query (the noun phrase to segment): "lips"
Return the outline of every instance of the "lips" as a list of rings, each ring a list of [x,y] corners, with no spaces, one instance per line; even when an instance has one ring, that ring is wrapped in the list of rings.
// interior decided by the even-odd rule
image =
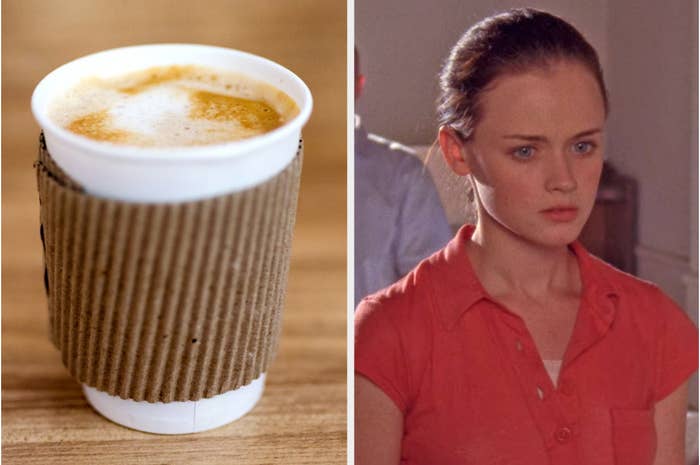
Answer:
[[[578,208],[574,206],[563,205],[561,206],[556,206],[552,208],[540,211],[543,215],[552,221],[557,222],[568,222],[574,220],[578,215]]]

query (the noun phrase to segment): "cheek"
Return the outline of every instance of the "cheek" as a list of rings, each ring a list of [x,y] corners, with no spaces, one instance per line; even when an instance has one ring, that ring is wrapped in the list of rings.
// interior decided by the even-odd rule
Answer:
[[[488,183],[484,183],[483,180],[474,179],[474,184],[481,200],[485,208],[492,213],[497,213],[493,210],[505,211],[507,210],[526,211],[523,207],[537,203],[538,193],[534,186],[532,180],[526,177],[492,176]]]
[[[582,188],[589,192],[596,192],[600,179],[603,165],[602,160],[594,160],[596,161],[583,166],[582,166],[579,184]]]

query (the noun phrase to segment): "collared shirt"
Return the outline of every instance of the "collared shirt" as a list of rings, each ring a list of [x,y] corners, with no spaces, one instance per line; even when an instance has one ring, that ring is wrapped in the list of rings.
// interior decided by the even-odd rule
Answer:
[[[471,267],[465,248],[475,227],[466,225],[444,249],[434,254],[395,285],[362,301],[355,314],[355,370],[384,391],[404,415],[401,464],[453,464],[652,465],[656,447],[653,410],[656,403],[672,392],[698,368],[697,329],[680,308],[652,284],[621,272],[592,256],[577,241],[570,246],[576,256],[582,280],[581,298],[574,329],[563,358],[557,386],[553,384],[523,320],[488,295]]]
[[[357,120],[355,134],[355,305],[363,297],[395,282],[412,269],[418,262],[445,245],[451,239],[452,234],[437,192],[428,171],[410,149],[399,144],[367,133]]]

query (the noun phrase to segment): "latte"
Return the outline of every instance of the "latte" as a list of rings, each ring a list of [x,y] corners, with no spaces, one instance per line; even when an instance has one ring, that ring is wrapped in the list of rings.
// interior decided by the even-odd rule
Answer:
[[[151,68],[107,79],[94,77],[86,79],[50,103],[48,114],[53,121],[74,133],[96,140],[119,144],[149,147],[170,147],[214,144],[244,139],[268,132],[284,124],[298,114],[299,110],[293,99],[279,89],[243,75],[202,66],[189,65],[185,66],[176,65]]]

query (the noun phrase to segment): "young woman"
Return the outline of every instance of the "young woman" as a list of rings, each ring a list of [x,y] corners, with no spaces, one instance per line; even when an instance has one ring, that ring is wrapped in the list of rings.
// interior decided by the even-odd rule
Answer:
[[[485,19],[467,31],[453,49],[441,75],[439,143],[447,163],[458,174],[471,178],[478,214],[476,225],[465,225],[445,248],[420,264],[400,282],[363,300],[357,308],[355,327],[355,456],[357,464],[510,464],[683,465],[687,380],[697,367],[697,330],[683,312],[654,285],[626,274],[591,256],[576,240],[593,207],[603,162],[603,137],[608,106],[601,68],[595,51],[573,27],[556,16],[530,9],[519,9]]]

